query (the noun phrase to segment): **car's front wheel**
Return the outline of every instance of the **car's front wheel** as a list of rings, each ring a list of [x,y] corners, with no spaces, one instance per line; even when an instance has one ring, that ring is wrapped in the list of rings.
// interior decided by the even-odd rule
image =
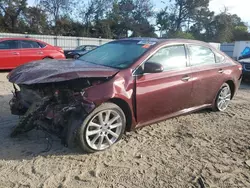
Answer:
[[[101,151],[106,149],[110,147],[120,140],[125,130],[126,122],[126,118],[123,111],[120,107],[113,103],[104,103],[87,116],[87,117],[83,122],[78,132],[78,138],[79,144],[84,151],[88,152],[92,152]]]
[[[228,107],[231,100],[232,92],[229,85],[226,83],[224,83],[220,89],[219,91],[215,102],[216,110],[221,111],[225,111]]]

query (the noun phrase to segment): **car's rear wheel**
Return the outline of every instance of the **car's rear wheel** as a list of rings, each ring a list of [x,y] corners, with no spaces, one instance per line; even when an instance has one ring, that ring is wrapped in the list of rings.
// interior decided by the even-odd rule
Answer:
[[[232,92],[229,85],[226,83],[224,83],[221,87],[219,91],[215,102],[215,106],[217,111],[225,111],[228,107],[230,103],[232,94]]]
[[[121,108],[113,103],[105,103],[98,107],[90,114],[87,117],[83,122],[78,132],[78,138],[79,144],[84,151],[88,152],[92,152],[101,151],[106,149],[110,147],[120,140],[125,130],[126,122],[126,118]]]

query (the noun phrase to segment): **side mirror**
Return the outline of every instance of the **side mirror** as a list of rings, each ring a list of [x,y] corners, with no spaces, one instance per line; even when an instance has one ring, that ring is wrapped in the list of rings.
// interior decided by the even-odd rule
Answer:
[[[150,62],[146,62],[144,65],[144,69],[143,73],[159,73],[164,71],[164,69],[162,65],[158,63]]]

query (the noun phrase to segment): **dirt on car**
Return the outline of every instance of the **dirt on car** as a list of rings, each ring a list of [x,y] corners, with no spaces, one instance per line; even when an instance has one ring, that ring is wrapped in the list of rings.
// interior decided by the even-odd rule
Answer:
[[[168,187],[250,187],[250,83],[243,83],[236,97],[226,112],[214,112],[206,110],[188,115],[170,119],[135,131],[126,133],[121,141],[106,151],[92,154],[85,154],[79,149],[68,149],[61,145],[61,140],[42,131],[34,131],[10,138],[11,129],[18,123],[18,117],[10,115],[9,102],[12,96],[12,86],[6,78],[7,74],[2,72],[0,76],[0,146],[0,187],[75,187],[94,187],[114,187],[118,188],[147,187],[151,188]]]

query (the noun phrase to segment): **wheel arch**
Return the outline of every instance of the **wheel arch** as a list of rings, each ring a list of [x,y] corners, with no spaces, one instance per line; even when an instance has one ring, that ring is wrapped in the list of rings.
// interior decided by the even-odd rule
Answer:
[[[50,56],[47,56],[42,59],[54,59],[54,58]]]
[[[227,83],[229,86],[232,94],[231,98],[232,100],[235,94],[235,91],[236,87],[234,82],[231,80],[229,80],[224,83]]]
[[[111,102],[119,106],[123,111],[126,117],[126,131],[130,131],[132,127],[132,113],[128,103],[124,100],[119,98],[112,98],[107,101],[110,102]]]

